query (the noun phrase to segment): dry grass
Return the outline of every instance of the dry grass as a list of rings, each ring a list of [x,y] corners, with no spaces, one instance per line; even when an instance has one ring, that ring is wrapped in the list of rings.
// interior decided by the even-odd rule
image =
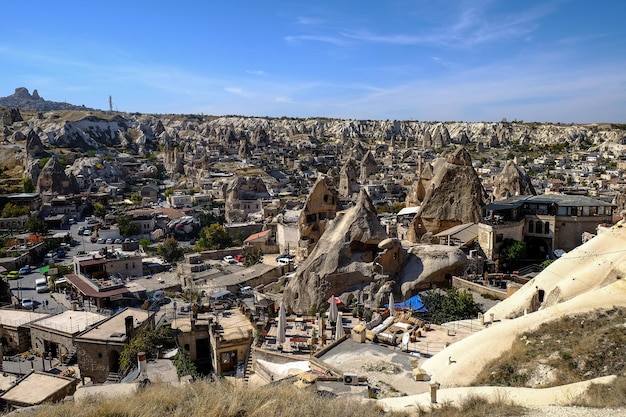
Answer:
[[[92,417],[172,417],[176,416],[193,417],[263,417],[271,416],[284,417],[340,416],[355,417],[380,416],[384,413],[370,402],[351,401],[344,399],[330,399],[290,387],[254,388],[226,381],[212,382],[200,382],[175,388],[165,385],[155,385],[130,398],[118,398],[112,399],[96,398],[78,403],[67,403],[42,407],[32,411],[26,416],[49,417],[73,416]],[[407,414],[393,414],[401,417]]]
[[[619,376],[612,384],[592,384],[587,391],[584,396],[573,401],[572,405],[585,407],[608,408],[613,408],[626,407],[626,376]]]
[[[623,353],[623,347],[626,343],[626,308],[613,308],[606,310],[598,310],[584,315],[568,316],[543,325],[535,331],[526,333],[516,340],[510,350],[486,366],[472,385],[521,386],[544,387],[563,385],[609,375],[626,373],[626,357]],[[543,371],[543,376],[538,374],[539,369]]]
[[[163,384],[156,384],[130,397],[107,398],[103,397],[92,397],[78,403],[71,402],[54,405],[46,405],[32,409],[24,409],[19,412],[19,417],[68,417],[72,416],[91,417],[265,417],[328,417],[332,416],[353,417],[387,416],[392,417],[421,416],[446,417],[519,416],[526,410],[501,398],[494,404],[480,397],[471,396],[462,401],[459,407],[444,405],[431,411],[419,409],[404,413],[395,412],[385,413],[372,401],[347,399],[343,397],[333,398],[294,388],[290,386],[274,387],[249,387],[245,385],[228,381],[209,382],[201,381],[196,383],[176,388]]]
[[[520,416],[524,414],[527,409],[521,406],[513,404],[511,401],[504,398],[499,398],[493,403],[480,396],[471,395],[464,399],[458,408],[449,406],[445,406],[439,409],[435,409],[430,416],[435,417],[493,417]]]

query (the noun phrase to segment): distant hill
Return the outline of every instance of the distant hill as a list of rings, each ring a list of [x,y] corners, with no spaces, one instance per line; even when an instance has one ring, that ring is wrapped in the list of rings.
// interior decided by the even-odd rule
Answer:
[[[83,106],[79,106],[67,103],[61,102],[47,101],[40,96],[36,88],[31,95],[26,87],[20,87],[15,89],[15,93],[9,96],[0,98],[0,107],[9,108],[17,108],[21,110],[40,111],[74,110],[95,110]]]

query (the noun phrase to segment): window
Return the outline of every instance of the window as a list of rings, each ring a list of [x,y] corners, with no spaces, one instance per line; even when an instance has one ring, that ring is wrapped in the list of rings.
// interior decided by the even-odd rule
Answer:
[[[550,232],[550,224],[549,222],[545,222],[544,227],[544,232],[545,234],[549,234]]]
[[[535,227],[535,233],[541,234],[542,232],[542,223],[541,221],[537,221]]]
[[[495,242],[498,243],[499,243],[503,242],[504,238],[503,240],[503,234],[496,234],[496,238]]]
[[[534,229],[534,222],[533,220],[529,220],[528,227],[528,231],[529,233],[533,233]]]

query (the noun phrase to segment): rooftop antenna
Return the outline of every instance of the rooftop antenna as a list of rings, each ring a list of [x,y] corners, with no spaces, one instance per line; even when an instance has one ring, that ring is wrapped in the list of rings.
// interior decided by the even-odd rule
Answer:
[[[113,96],[109,95],[109,105],[110,113],[113,113],[113,110],[112,97]]]

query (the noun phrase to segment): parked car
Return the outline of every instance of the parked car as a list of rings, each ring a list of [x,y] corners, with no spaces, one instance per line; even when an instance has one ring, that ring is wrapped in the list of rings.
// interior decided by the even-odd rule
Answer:
[[[113,243],[116,244],[122,244],[122,239],[118,238],[119,239],[115,239]]]
[[[18,279],[20,278],[20,274],[19,271],[13,270],[8,273],[7,278],[11,280]]]
[[[22,299],[21,304],[24,309],[33,309],[34,305],[32,298],[26,297]]]
[[[293,262],[293,260],[288,258],[280,258],[277,260],[277,264],[283,266],[283,265],[287,265]]]
[[[228,263],[231,264],[237,263],[236,262],[233,256],[229,255],[225,256],[224,256],[223,260]]]
[[[105,244],[105,239],[103,238],[98,238],[96,242],[98,244]]]
[[[78,230],[78,234],[81,235],[84,233],[85,229],[85,227],[83,226],[79,226]]]
[[[153,295],[152,300],[153,303],[159,304],[159,305],[164,303],[165,301],[164,291],[162,290],[156,290]]]
[[[21,268],[20,267],[19,271],[18,271],[20,275],[26,275],[31,273],[31,267],[29,266],[25,266]]]
[[[92,232],[92,230],[90,229],[84,229],[83,234],[85,236],[90,236]]]
[[[106,244],[109,245],[113,244],[113,239],[109,238],[106,240]]]

